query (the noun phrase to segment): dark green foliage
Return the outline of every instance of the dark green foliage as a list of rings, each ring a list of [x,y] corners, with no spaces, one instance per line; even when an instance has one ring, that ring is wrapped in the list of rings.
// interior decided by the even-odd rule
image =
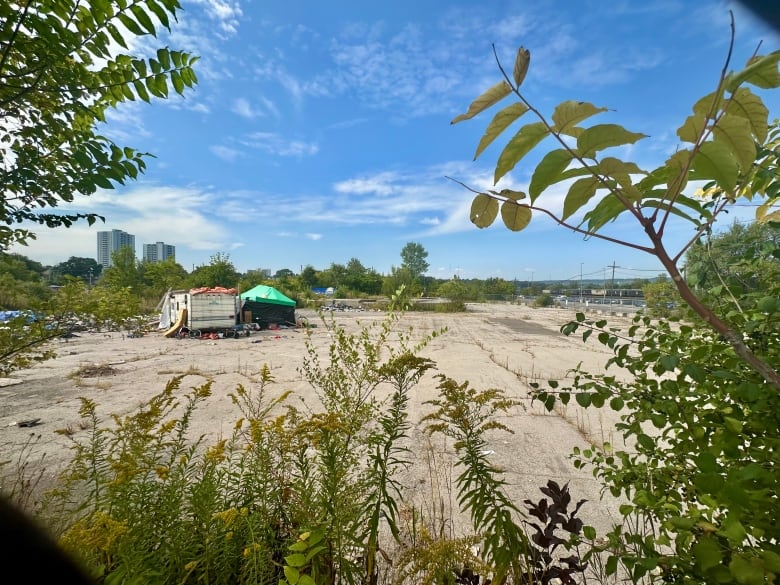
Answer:
[[[167,97],[171,86],[179,95],[198,82],[192,67],[196,59],[188,54],[160,47],[153,58],[142,58],[127,52],[133,38],[157,35],[155,20],[168,30],[180,7],[177,0],[140,0],[130,4],[99,0],[46,2],[34,0],[29,2],[4,2],[0,4],[0,21],[3,25],[3,42],[0,54],[0,116],[3,130],[0,134],[0,225],[0,250],[35,237],[29,229],[16,227],[19,223],[30,222],[49,227],[67,227],[84,218],[91,224],[101,218],[94,213],[56,214],[45,210],[73,200],[76,194],[91,195],[99,189],[111,189],[144,173],[146,154],[127,147],[121,147],[96,132],[97,124],[106,122],[106,112],[127,101]]]
[[[780,572],[780,530],[776,518],[775,494],[780,493],[780,473],[775,463],[780,443],[780,396],[735,354],[728,343],[703,329],[689,325],[674,326],[638,315],[629,331],[610,329],[604,321],[592,322],[581,315],[561,330],[568,335],[583,330],[583,339],[594,333],[600,343],[614,352],[607,365],[625,369],[631,377],[592,373],[576,368],[571,386],[539,391],[537,396],[548,408],[573,393],[581,407],[608,407],[621,413],[617,427],[627,443],[623,449],[608,445],[603,449],[575,450],[575,464],[579,467],[592,466],[594,474],[614,496],[622,496],[629,502],[619,508],[626,521],[610,532],[611,571],[617,570],[618,561],[635,581],[658,569],[665,578],[676,582],[763,583]],[[772,315],[751,313],[751,318],[763,324],[768,349],[763,355],[771,365],[779,365],[780,337]]]

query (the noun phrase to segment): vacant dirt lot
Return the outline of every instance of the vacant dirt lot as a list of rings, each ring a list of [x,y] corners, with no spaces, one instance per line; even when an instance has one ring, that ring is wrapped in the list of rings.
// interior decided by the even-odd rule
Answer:
[[[566,411],[550,414],[528,400],[528,381],[562,377],[579,362],[594,370],[602,368],[609,355],[600,345],[562,336],[558,328],[575,314],[564,309],[536,309],[515,305],[471,305],[465,314],[410,313],[401,317],[400,328],[412,328],[415,340],[446,326],[447,332],[430,343],[422,353],[436,362],[438,371],[426,376],[415,390],[410,405],[413,428],[409,443],[418,459],[405,480],[411,492],[424,499],[431,491],[430,456],[435,454],[437,471],[445,484],[454,482],[450,445],[435,436],[429,444],[421,419],[431,408],[423,403],[437,395],[435,373],[443,373],[459,382],[468,380],[475,389],[500,388],[524,403],[503,420],[514,432],[493,435],[490,458],[504,470],[510,493],[519,501],[541,497],[537,489],[551,479],[570,483],[573,499],[589,499],[582,512],[588,521],[602,528],[613,523],[614,502],[600,501],[600,486],[588,471],[576,471],[568,457],[573,447],[614,439],[610,430],[617,416],[607,411],[584,411],[570,405]],[[103,420],[135,411],[140,404],[163,389],[167,381],[177,375],[185,375],[182,391],[212,379],[212,395],[197,414],[193,434],[229,435],[239,415],[228,395],[239,384],[250,387],[265,363],[276,379],[271,392],[291,390],[311,403],[316,397],[299,370],[306,352],[304,329],[284,329],[276,331],[253,332],[248,338],[212,340],[170,339],[155,331],[134,339],[120,333],[83,333],[71,339],[56,341],[57,358],[29,370],[16,372],[13,379],[0,380],[0,459],[6,483],[18,472],[20,458],[45,467],[43,482],[50,484],[69,457],[70,438],[84,438],[88,430],[79,422],[79,397],[88,397],[97,403]],[[385,316],[376,312],[338,312],[333,315],[336,324],[352,332]],[[306,317],[317,327],[310,329],[311,342],[324,351],[333,339],[328,326],[311,311],[297,311],[298,317]],[[37,421],[33,426],[19,426],[27,421]],[[615,317],[615,324],[628,318]],[[67,430],[66,436],[54,431]]]

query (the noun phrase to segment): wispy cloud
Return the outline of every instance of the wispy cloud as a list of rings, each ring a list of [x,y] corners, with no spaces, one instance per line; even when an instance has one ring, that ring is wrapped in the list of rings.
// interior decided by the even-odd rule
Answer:
[[[214,145],[209,147],[210,151],[220,158],[227,161],[233,161],[242,155],[241,151],[228,147],[221,145]]]
[[[191,4],[203,6],[206,13],[212,21],[216,22],[222,33],[231,35],[236,33],[243,13],[240,6],[240,2],[227,0],[188,0]]]
[[[244,146],[284,157],[295,156],[309,156],[317,154],[319,147],[316,143],[299,140],[293,140],[287,139],[275,133],[261,132],[255,132],[244,137],[238,140]]]
[[[239,98],[234,100],[231,107],[231,111],[242,117],[251,119],[263,114],[258,111],[252,108],[248,100],[244,98]]]
[[[251,119],[265,116],[269,114],[279,118],[279,111],[275,104],[269,99],[264,96],[259,96],[258,99],[262,107],[257,107],[251,103],[247,98],[236,98],[233,102],[230,109],[232,112],[244,118]]]

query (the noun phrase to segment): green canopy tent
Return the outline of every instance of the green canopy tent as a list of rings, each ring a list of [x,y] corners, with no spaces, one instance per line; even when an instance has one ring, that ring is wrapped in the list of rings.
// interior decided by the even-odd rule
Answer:
[[[296,322],[295,317],[295,311],[296,301],[289,298],[275,288],[264,285],[258,285],[253,288],[241,294],[243,320],[257,323],[260,327],[265,329],[274,324],[294,326]]]

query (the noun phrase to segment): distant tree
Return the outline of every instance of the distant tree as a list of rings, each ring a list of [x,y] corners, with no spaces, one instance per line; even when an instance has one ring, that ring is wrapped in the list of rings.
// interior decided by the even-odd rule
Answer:
[[[724,293],[726,289],[733,290],[738,294],[744,294],[766,290],[774,283],[780,280],[780,257],[776,255],[780,244],[780,225],[771,223],[752,223],[747,225],[735,222],[726,230],[720,233],[711,235],[697,242],[688,252],[685,259],[685,277],[696,290],[707,297],[709,301],[724,309],[726,305],[733,305],[733,299]]]
[[[318,280],[321,285],[327,287],[332,287],[337,288],[345,284],[345,279],[348,272],[345,265],[337,263],[332,263],[329,267],[318,274]]]
[[[285,268],[279,270],[274,274],[273,278],[279,280],[287,279],[295,275],[291,269]]]
[[[123,246],[111,254],[112,266],[106,268],[100,280],[101,285],[113,290],[126,289],[131,289],[137,294],[141,295],[141,287],[143,280],[141,267],[135,256],[135,252],[131,247]]]
[[[536,297],[534,302],[534,306],[539,307],[550,307],[554,305],[554,300],[552,296],[548,293],[544,293]]]
[[[484,294],[491,295],[504,295],[506,296],[513,295],[515,291],[515,286],[513,282],[500,278],[493,277],[485,280],[483,284],[483,288]]]
[[[401,249],[402,268],[406,269],[412,276],[413,281],[425,274],[429,267],[429,263],[426,260],[428,253],[421,244],[413,242],[409,242]]]
[[[70,276],[84,280],[85,282],[89,282],[91,277],[93,281],[97,281],[102,272],[103,266],[93,258],[72,256],[66,261],[58,264],[52,267],[51,272],[52,281],[61,284],[64,280],[64,276]]]
[[[647,284],[642,287],[644,299],[647,308],[646,311],[654,317],[663,318],[671,318],[680,315],[679,307],[681,300],[679,293],[671,281],[667,280]]]
[[[165,293],[168,289],[178,289],[184,287],[188,274],[184,268],[171,257],[155,262],[143,262],[143,281],[147,290],[147,294],[155,297],[159,297]]]
[[[409,269],[404,267],[398,267],[392,266],[389,274],[384,277],[381,290],[383,295],[392,296],[401,286],[405,286],[404,295],[411,296],[419,294],[419,282],[416,283],[413,275]]]
[[[300,276],[302,286],[308,289],[316,287],[318,282],[317,277],[317,272],[315,268],[310,265],[306,265],[303,269]]]
[[[7,275],[18,281],[38,281],[44,277],[45,269],[41,264],[26,257],[20,254],[12,253],[11,254],[0,252],[0,273]]]
[[[198,267],[190,273],[188,280],[190,287],[215,287],[219,286],[229,288],[235,287],[239,284],[240,276],[227,253],[219,252],[210,257],[210,262],[206,265]]]
[[[0,251],[15,242],[24,243],[36,236],[28,229],[16,226],[23,222],[32,222],[49,227],[68,226],[85,217],[91,224],[99,217],[95,214],[54,214],[42,210],[72,201],[76,194],[91,195],[99,188],[110,189],[144,172],[146,155],[131,148],[123,148],[96,132],[96,125],[106,122],[106,112],[127,101],[168,97],[169,83],[179,95],[197,82],[192,66],[196,59],[187,54],[162,47],[154,52],[147,39],[156,35],[158,26],[168,29],[179,8],[177,1],[137,0],[131,3],[100,0],[12,1],[0,2],[1,43],[0,56]],[[142,58],[127,51],[130,46],[144,48],[144,53],[153,53],[155,58]]]
[[[461,279],[456,276],[451,280],[446,282],[438,286],[437,290],[437,294],[452,301],[465,301],[469,296],[469,292],[468,288]]]

